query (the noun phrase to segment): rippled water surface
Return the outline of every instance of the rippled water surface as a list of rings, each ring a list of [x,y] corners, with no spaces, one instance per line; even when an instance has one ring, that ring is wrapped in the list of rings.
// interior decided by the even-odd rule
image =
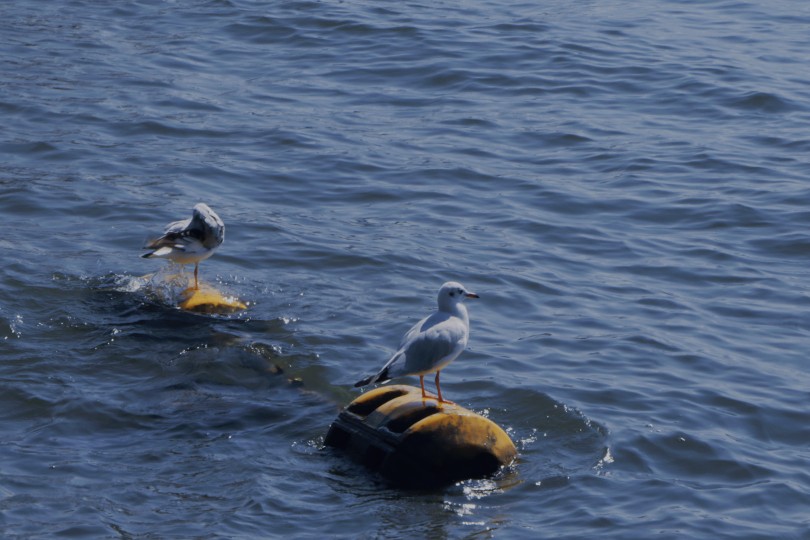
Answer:
[[[0,529],[4,538],[92,537],[97,538],[810,538],[810,412],[808,270],[810,252],[810,76],[807,67],[809,5],[801,2],[331,2],[10,0],[0,5],[0,217]],[[519,447],[520,461],[495,477],[426,492],[396,490],[321,444],[338,410],[359,393],[351,384],[382,364],[410,324],[433,309],[439,284],[454,278],[482,296],[471,306],[470,348],[442,374],[446,396],[502,424]],[[247,312],[230,316],[189,315],[173,307],[141,277],[166,265],[139,258],[142,242],[203,200],[214,208],[227,225],[226,243],[200,268],[203,280],[250,303]]]

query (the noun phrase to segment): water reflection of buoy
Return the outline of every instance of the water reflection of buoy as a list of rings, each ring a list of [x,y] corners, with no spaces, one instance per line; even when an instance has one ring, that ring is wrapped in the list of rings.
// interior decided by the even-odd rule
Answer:
[[[362,395],[345,408],[332,425],[325,439],[325,445],[340,449],[397,485],[409,487],[426,487],[443,485],[462,480],[487,476],[513,461],[517,454],[514,444],[505,432],[492,421],[462,407],[446,402],[439,406],[435,398],[422,399],[420,388],[400,385],[377,388]]]
[[[180,295],[180,300],[178,307],[184,310],[203,313],[214,313],[221,314],[232,313],[246,309],[247,305],[242,302],[237,298],[232,296],[227,296],[210,286],[205,284],[200,284],[199,289],[189,288],[183,291]]]

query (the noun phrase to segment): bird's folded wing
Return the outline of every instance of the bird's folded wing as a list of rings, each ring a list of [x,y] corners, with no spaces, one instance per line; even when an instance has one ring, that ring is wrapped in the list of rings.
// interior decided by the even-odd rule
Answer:
[[[172,234],[178,234],[188,227],[191,224],[192,218],[188,218],[190,219],[181,220],[170,223],[167,225],[164,231],[164,237]]]
[[[447,359],[456,357],[466,345],[466,341],[463,323],[454,318],[433,326],[413,337],[402,350],[404,359],[402,363],[402,373],[421,373],[430,371]],[[391,368],[391,373],[398,370]]]

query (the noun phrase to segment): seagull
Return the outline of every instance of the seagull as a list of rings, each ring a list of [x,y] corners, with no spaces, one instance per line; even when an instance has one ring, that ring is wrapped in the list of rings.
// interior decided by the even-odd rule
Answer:
[[[469,334],[469,319],[466,307],[462,302],[467,298],[480,298],[477,294],[467,291],[464,286],[456,282],[448,282],[443,284],[438,293],[438,310],[415,324],[404,336],[397,351],[377,374],[365,378],[357,382],[354,386],[359,387],[374,383],[387,381],[394,377],[410,375],[419,375],[422,397],[426,398],[424,383],[424,375],[434,372],[439,404],[444,402],[439,383],[440,371],[459,356],[466,346]]]
[[[145,258],[165,258],[182,265],[194,263],[195,290],[199,290],[198,279],[198,263],[210,257],[219,246],[223,243],[225,230],[224,224],[217,214],[208,206],[204,203],[199,203],[193,207],[192,217],[186,220],[177,221],[167,225],[162,236],[147,243],[143,248],[151,250],[141,256]]]

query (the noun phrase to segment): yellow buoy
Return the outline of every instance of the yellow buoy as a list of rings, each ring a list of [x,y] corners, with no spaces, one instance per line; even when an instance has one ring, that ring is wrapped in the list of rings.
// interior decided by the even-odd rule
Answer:
[[[200,284],[199,289],[189,288],[185,290],[181,293],[179,307],[184,310],[205,313],[231,313],[246,309],[247,305],[242,302],[237,298],[232,296],[225,296],[219,291],[205,284]]]
[[[435,397],[422,398],[420,388],[402,385],[380,387],[362,395],[344,409],[330,428],[324,444],[342,450],[395,484],[407,487],[428,487],[442,485],[466,479],[484,477],[511,463],[517,454],[514,444],[506,433],[492,421],[458,405],[444,402],[440,407]]]

